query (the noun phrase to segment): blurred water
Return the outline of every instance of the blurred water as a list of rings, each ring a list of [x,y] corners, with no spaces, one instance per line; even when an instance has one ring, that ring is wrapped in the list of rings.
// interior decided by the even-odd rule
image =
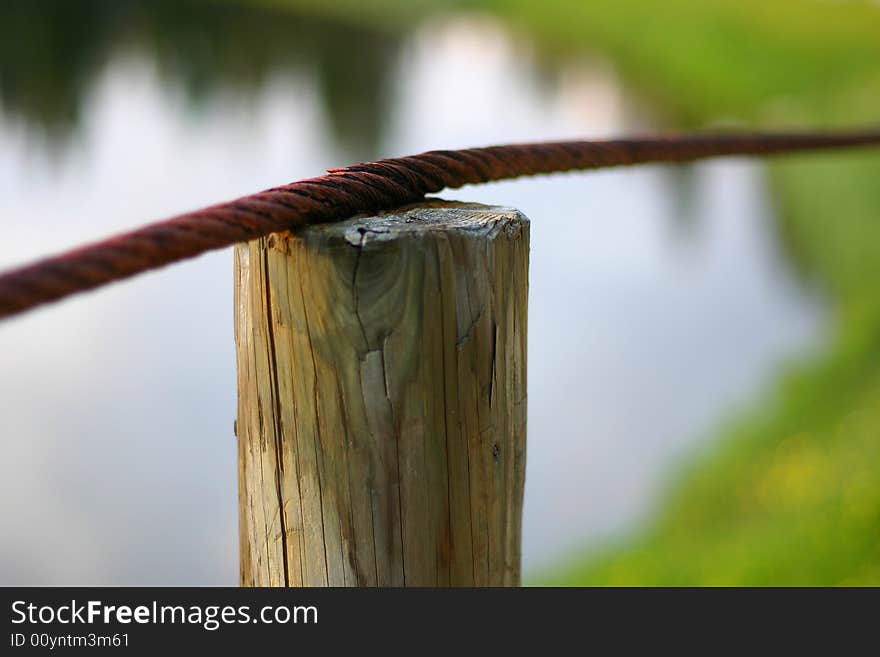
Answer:
[[[2,70],[4,115],[0,121],[0,267],[177,212],[296,179],[357,159],[496,142],[621,134],[652,125],[650,114],[620,83],[608,64],[596,59],[539,65],[528,46],[480,16],[434,20],[402,39],[270,16],[271,30],[307,35],[292,53],[252,50],[260,60],[223,75],[235,57],[219,49],[233,29],[252,29],[237,43],[260,44],[262,15],[232,18],[212,28],[195,13],[179,24],[157,11],[156,25],[129,17],[131,39],[111,39],[89,63],[62,101]],[[727,415],[759,394],[783,361],[817,347],[825,314],[822,303],[794,277],[776,240],[760,167],[741,160],[677,169],[653,167],[500,183],[460,190],[444,196],[519,207],[533,220],[529,344],[529,443],[523,542],[526,577],[571,551],[625,530],[649,515],[671,467]],[[235,409],[231,253],[226,250],[47,308],[0,326],[0,532],[0,584],[235,584],[237,579],[236,465],[232,425]],[[336,61],[334,42],[364,53],[357,77]],[[172,48],[177,41],[195,42],[194,53]]]

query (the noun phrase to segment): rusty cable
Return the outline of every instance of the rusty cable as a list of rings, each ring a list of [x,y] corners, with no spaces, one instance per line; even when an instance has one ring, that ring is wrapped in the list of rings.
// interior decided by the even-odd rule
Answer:
[[[880,131],[826,133],[745,133],[674,135],[598,141],[551,142],[453,150],[435,150],[412,156],[386,159],[329,170],[326,175],[300,181],[180,215],[0,273],[0,320],[34,307],[213,250],[312,223],[341,220],[360,213],[391,210],[447,188],[531,175],[658,162],[687,162],[709,157],[732,155],[767,155],[797,151],[880,144]]]

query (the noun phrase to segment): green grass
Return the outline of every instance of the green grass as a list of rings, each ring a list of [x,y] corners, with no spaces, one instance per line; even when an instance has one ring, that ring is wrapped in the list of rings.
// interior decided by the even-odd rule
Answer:
[[[692,584],[880,584],[880,187],[880,156],[862,152],[826,157],[797,158],[771,165],[771,180],[782,219],[781,228],[802,270],[827,292],[836,307],[836,332],[831,347],[812,364],[783,378],[777,394],[734,428],[727,429],[708,451],[694,456],[670,491],[660,515],[642,532],[599,552],[578,556],[536,581],[563,584],[677,585]],[[837,126],[880,122],[880,8],[866,3],[818,3],[790,0],[770,2],[707,0],[700,2],[646,0],[511,2],[495,1],[493,7],[561,52],[579,45],[609,54],[623,73],[685,123],[702,125],[721,120],[763,125]]]
[[[683,480],[671,491],[660,516],[649,530],[636,538],[569,562],[540,580],[555,584],[626,585],[804,585],[875,584],[880,582],[880,450],[880,320],[875,316],[854,318],[853,331],[842,337],[836,349],[808,371],[790,377],[764,412],[743,422],[693,461]]]
[[[611,55],[616,64],[643,89],[647,90],[678,115],[694,122],[733,117],[757,120],[767,111],[766,101],[790,102],[800,108],[821,106],[866,75],[877,71],[880,46],[880,12],[868,3],[849,3],[843,12],[837,3],[784,0],[765,1],[745,0],[549,0],[538,3],[527,0],[487,0],[473,3],[489,6],[560,53],[587,47]]]
[[[880,584],[880,156],[869,151],[840,155],[791,159],[772,164],[770,172],[784,235],[801,270],[826,292],[835,306],[835,335],[826,352],[800,371],[784,376],[775,395],[689,462],[668,494],[664,509],[649,527],[604,551],[576,556],[535,582],[565,584]],[[342,19],[367,20],[383,29],[403,29],[421,13],[456,6],[491,12],[534,38],[543,56],[553,58],[584,50],[599,51],[610,57],[625,77],[656,102],[679,126],[735,122],[761,126],[838,126],[880,122],[880,7],[867,2],[817,2],[805,0],[470,0],[460,2],[384,0],[366,4],[349,0],[335,4],[310,0],[246,0],[332,13]]]
[[[771,165],[771,180],[782,219],[781,228],[802,270],[827,292],[836,307],[836,332],[831,347],[811,365],[784,378],[777,395],[720,437],[707,452],[694,456],[670,492],[660,515],[641,533],[599,552],[577,556],[537,581],[561,584],[778,584],[880,584],[880,187],[880,156],[862,152],[826,157],[797,158]],[[685,123],[706,124],[721,120],[763,125],[837,126],[880,122],[880,8],[864,3],[817,3],[789,0],[765,2],[618,0],[583,3],[560,0],[498,2],[491,4],[562,51],[582,45],[608,53],[623,72]]]

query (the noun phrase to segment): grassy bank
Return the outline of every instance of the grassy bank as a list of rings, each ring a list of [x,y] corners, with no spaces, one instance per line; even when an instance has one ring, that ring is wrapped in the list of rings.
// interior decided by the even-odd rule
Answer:
[[[665,510],[648,530],[600,553],[574,558],[550,576],[557,584],[880,584],[880,176],[880,154],[861,152],[824,158],[799,158],[773,163],[770,172],[784,232],[799,265],[826,292],[836,309],[834,338],[829,349],[810,366],[785,377],[775,397],[693,460],[669,495]],[[812,2],[808,0],[543,0],[471,0],[454,4],[491,12],[533,37],[546,57],[587,49],[607,54],[627,77],[684,126],[733,121],[755,125],[844,125],[880,122],[880,7],[867,2]],[[452,4],[422,0],[417,5],[399,0],[332,4],[303,0],[249,0],[331,13],[348,20],[369,20],[384,29],[401,29],[420,12]]]
[[[804,272],[829,294],[837,310],[834,345],[810,367],[789,376],[780,384],[778,395],[694,459],[670,495],[663,512],[645,532],[599,554],[573,559],[551,578],[559,584],[880,584],[880,183],[880,155],[864,152],[826,158],[800,158],[772,164],[771,177],[787,240]],[[608,53],[627,75],[687,122],[699,124],[732,119],[758,125],[844,125],[880,122],[880,8],[865,3],[755,2],[656,2],[652,0],[578,3],[565,0],[535,4],[515,0],[491,4],[557,48],[592,47]]]

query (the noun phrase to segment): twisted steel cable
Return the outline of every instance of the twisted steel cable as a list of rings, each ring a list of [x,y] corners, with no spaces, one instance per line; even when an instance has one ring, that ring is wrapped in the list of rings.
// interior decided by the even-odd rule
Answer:
[[[531,175],[658,162],[687,162],[710,157],[734,155],[767,155],[797,151],[880,144],[880,130],[832,133],[745,133],[674,135],[598,141],[548,142],[426,152],[418,155],[380,160],[331,170],[326,174],[190,212],[0,273],[0,320],[34,307],[213,250],[312,223],[341,220],[359,213],[391,210],[447,188]]]

